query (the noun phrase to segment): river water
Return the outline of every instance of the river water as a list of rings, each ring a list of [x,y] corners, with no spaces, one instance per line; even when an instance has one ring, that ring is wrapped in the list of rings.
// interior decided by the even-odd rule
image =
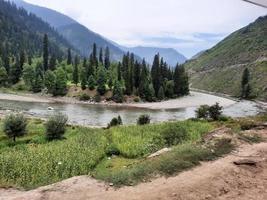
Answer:
[[[119,106],[97,105],[77,104],[47,103],[14,101],[6,100],[0,100],[0,110],[7,110],[10,112],[15,111],[19,111],[31,116],[42,118],[46,118],[54,112],[57,111],[64,113],[68,116],[70,123],[74,124],[90,126],[106,126],[110,121],[114,117],[120,115],[122,118],[124,124],[132,124],[136,123],[136,119],[142,114],[150,114],[152,122],[157,122],[179,120],[183,120],[194,117],[195,113],[196,107],[191,107],[175,109],[163,109],[155,110],[140,108],[125,107]],[[234,104],[230,106],[224,108],[224,114],[228,116],[235,117],[243,117],[248,116],[255,115],[262,111],[262,108],[257,105],[256,103],[248,101],[241,101]],[[52,107],[54,110],[52,111],[48,110],[48,107]]]

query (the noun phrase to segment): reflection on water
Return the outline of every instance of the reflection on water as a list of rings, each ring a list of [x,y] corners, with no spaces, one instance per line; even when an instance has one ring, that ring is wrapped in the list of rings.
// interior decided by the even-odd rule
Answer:
[[[152,110],[140,108],[118,107],[103,105],[95,105],[73,104],[64,104],[42,103],[34,103],[4,100],[0,100],[0,110],[11,110],[22,111],[26,113],[37,117],[46,118],[50,115],[55,111],[59,111],[67,114],[71,123],[82,125],[99,126],[106,126],[114,116],[115,117],[119,115],[122,117],[124,124],[132,124],[136,123],[136,119],[142,114],[148,114],[152,117],[152,122],[156,122],[176,120],[182,120],[194,117],[195,113],[195,107],[191,107],[179,109],[165,110]],[[255,115],[261,111],[261,107],[260,109],[255,102],[243,101],[235,104],[224,109],[224,114],[229,116],[236,117]],[[52,107],[56,110],[50,112],[47,107]]]

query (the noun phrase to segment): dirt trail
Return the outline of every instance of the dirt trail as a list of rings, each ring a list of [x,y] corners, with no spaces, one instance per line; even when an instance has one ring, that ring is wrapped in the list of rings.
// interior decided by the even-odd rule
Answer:
[[[179,174],[179,175],[167,179],[163,177],[156,179],[151,182],[143,183],[133,187],[126,187],[115,190],[114,188],[108,186],[101,182],[92,179],[86,176],[75,177],[50,186],[43,187],[27,192],[8,189],[9,190],[0,189],[0,200],[56,200],[60,199],[69,200],[83,200],[87,199],[92,200],[177,200],[204,200],[209,199],[224,200],[228,199],[243,200],[260,200],[267,199],[267,142],[256,144],[243,144],[235,151],[231,154],[215,161],[202,163],[202,165],[191,170]],[[235,166],[232,161],[237,161],[241,159],[252,159],[258,162],[256,166]],[[258,134],[267,135],[267,129],[258,131]]]

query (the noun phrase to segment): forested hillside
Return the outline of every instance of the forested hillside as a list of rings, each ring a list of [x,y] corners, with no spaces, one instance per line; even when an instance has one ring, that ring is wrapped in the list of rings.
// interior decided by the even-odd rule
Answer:
[[[8,55],[12,55],[16,56],[22,51],[29,55],[34,56],[40,56],[42,52],[44,34],[46,33],[50,39],[49,51],[57,57],[62,57],[67,51],[67,49],[72,47],[69,43],[52,28],[48,24],[44,22],[39,18],[32,14],[28,14],[26,10],[22,9],[18,9],[15,4],[0,0],[0,39],[1,37],[0,46],[0,53],[3,57],[3,54]]]
[[[21,0],[13,0],[19,7],[23,7],[29,12],[33,13],[52,26],[61,34],[66,38],[69,43],[73,45],[77,49],[78,49],[83,56],[88,56],[93,50],[93,44],[96,43],[100,51],[100,48],[104,49],[109,46],[111,60],[112,59],[117,61],[121,60],[125,52],[119,48],[111,42],[100,35],[90,30],[86,27],[76,21],[65,15],[54,10],[47,8],[31,4]]]
[[[225,93],[236,96],[240,96],[241,80],[242,73],[246,67],[249,69],[251,82],[252,96],[258,98],[267,100],[267,16],[259,18],[253,23],[233,33],[211,49],[206,51],[200,56],[197,59],[189,61],[185,65],[191,76],[192,87],[216,92]]]

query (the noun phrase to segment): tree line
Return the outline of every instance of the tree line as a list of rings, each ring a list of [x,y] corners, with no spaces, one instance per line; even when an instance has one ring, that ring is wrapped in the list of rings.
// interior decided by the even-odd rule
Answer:
[[[66,59],[56,57],[55,54],[50,54],[49,47],[50,43],[47,33],[43,38],[43,49],[41,58],[37,57],[33,58],[29,55],[26,55],[25,51],[21,51],[18,56],[13,57],[6,59],[0,58],[0,86],[8,86],[20,83],[22,79],[27,88],[35,93],[44,91],[55,96],[67,94],[68,88],[68,84],[72,82],[74,84],[81,87],[83,89],[96,90],[99,96],[103,96],[108,90],[113,92],[112,100],[116,102],[124,102],[124,95],[132,96],[138,96],[147,101],[154,101],[186,95],[189,93],[189,89],[188,76],[183,66],[178,64],[174,69],[168,66],[164,59],[158,54],[155,55],[153,64],[150,66],[146,63],[145,59],[141,60],[137,58],[131,53],[126,53],[120,62],[112,62],[110,59],[110,53],[109,48],[98,48],[96,44],[93,45],[93,49],[88,58],[81,58],[77,55],[73,56],[73,51],[68,48]]]

